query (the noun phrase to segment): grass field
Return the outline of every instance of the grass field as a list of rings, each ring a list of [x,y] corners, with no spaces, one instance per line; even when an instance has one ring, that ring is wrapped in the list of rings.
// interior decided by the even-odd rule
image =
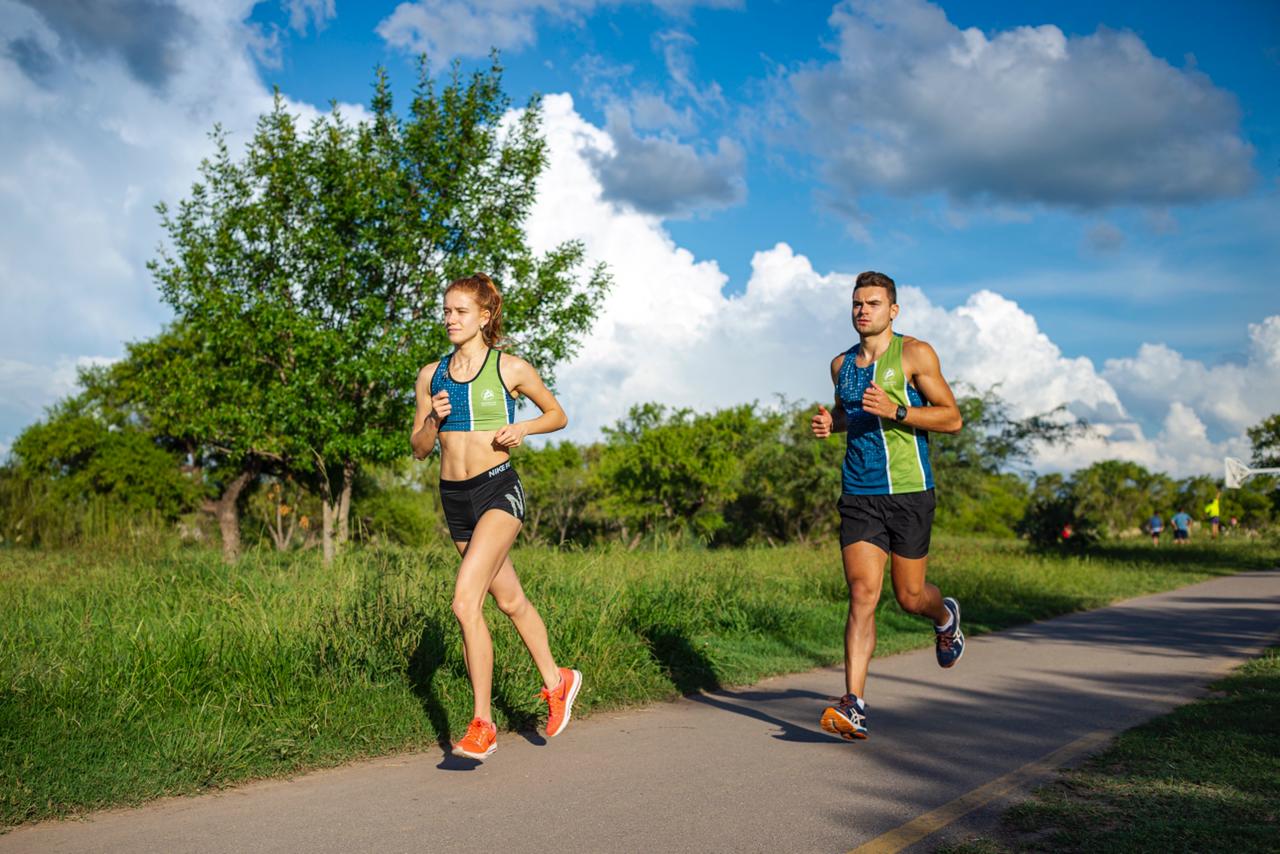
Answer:
[[[0,817],[8,825],[339,763],[353,758],[429,746],[466,726],[471,698],[449,601],[457,556],[449,552],[375,549],[350,552],[326,569],[314,555],[255,552],[231,569],[205,551],[103,555],[91,552],[0,551]],[[610,551],[564,552],[519,548],[515,557],[527,590],[548,624],[556,658],[587,673],[580,712],[668,698],[681,693],[839,661],[847,596],[834,546],[742,550]],[[1275,565],[1275,544],[1242,543],[1155,550],[1141,545],[1102,547],[1085,556],[1033,554],[1019,542],[936,538],[929,577],[963,602],[967,632],[978,633],[1179,586],[1217,575]],[[495,714],[501,727],[532,727],[539,720],[538,677],[509,622],[490,610],[496,650]],[[929,643],[932,635],[922,620],[906,617],[887,594],[878,615],[881,655]]]
[[[1028,851],[1072,852],[1159,852],[1184,851],[1236,853],[1280,851],[1280,651],[1274,648],[1214,685],[1207,697],[1121,734],[1108,750],[1040,790],[1005,816],[1002,838],[984,838],[940,849],[940,854],[1007,854]]]

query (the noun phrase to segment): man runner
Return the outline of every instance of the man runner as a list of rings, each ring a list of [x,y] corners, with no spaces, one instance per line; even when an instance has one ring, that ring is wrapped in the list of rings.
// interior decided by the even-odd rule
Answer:
[[[1174,541],[1176,545],[1186,545],[1189,541],[1192,518],[1185,510],[1180,508],[1178,513],[1173,516],[1170,521],[1173,527]]]
[[[891,579],[897,601],[906,612],[928,617],[934,622],[937,662],[944,668],[953,666],[963,654],[964,636],[960,628],[960,607],[954,598],[943,598],[938,588],[924,580],[935,501],[926,432],[959,432],[963,420],[951,389],[941,373],[937,354],[928,343],[893,332],[892,323],[899,313],[894,279],[870,270],[858,275],[852,295],[852,321],[860,342],[831,361],[831,375],[835,388],[834,413],[821,406],[811,421],[813,436],[824,439],[834,432],[847,432],[846,453],[842,469],[843,493],[839,501],[843,566],[850,593],[850,607],[845,636],[845,694],[823,713],[820,724],[825,731],[848,740],[868,737],[864,692],[869,662],[876,643],[875,610],[881,594],[886,557],[892,556]]]
[[[1158,511],[1155,511],[1148,521],[1148,529],[1152,538],[1153,545],[1159,547],[1159,538],[1163,528],[1163,521]]]

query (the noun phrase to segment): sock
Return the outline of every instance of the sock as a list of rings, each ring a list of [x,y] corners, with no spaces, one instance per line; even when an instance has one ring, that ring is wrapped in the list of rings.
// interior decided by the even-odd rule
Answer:
[[[948,609],[949,619],[942,627],[935,624],[934,628],[936,633],[940,634],[948,632],[954,628],[955,622],[955,614]]]

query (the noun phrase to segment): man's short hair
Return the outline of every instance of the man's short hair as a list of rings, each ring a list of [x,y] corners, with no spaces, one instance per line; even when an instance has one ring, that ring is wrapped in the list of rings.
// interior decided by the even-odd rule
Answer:
[[[866,271],[859,274],[856,279],[854,291],[864,287],[880,287],[887,290],[891,305],[897,304],[896,293],[896,285],[893,279],[882,273],[874,271]]]

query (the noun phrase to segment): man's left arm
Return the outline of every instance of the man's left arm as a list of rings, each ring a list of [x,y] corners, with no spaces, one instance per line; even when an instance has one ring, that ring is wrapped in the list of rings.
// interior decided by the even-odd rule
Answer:
[[[930,345],[917,339],[904,342],[903,365],[907,378],[929,405],[921,407],[906,406],[906,417],[900,420],[896,419],[898,405],[873,381],[862,399],[863,409],[876,415],[915,428],[932,432],[958,433],[962,426],[962,417],[953,393],[941,372],[938,357]]]

